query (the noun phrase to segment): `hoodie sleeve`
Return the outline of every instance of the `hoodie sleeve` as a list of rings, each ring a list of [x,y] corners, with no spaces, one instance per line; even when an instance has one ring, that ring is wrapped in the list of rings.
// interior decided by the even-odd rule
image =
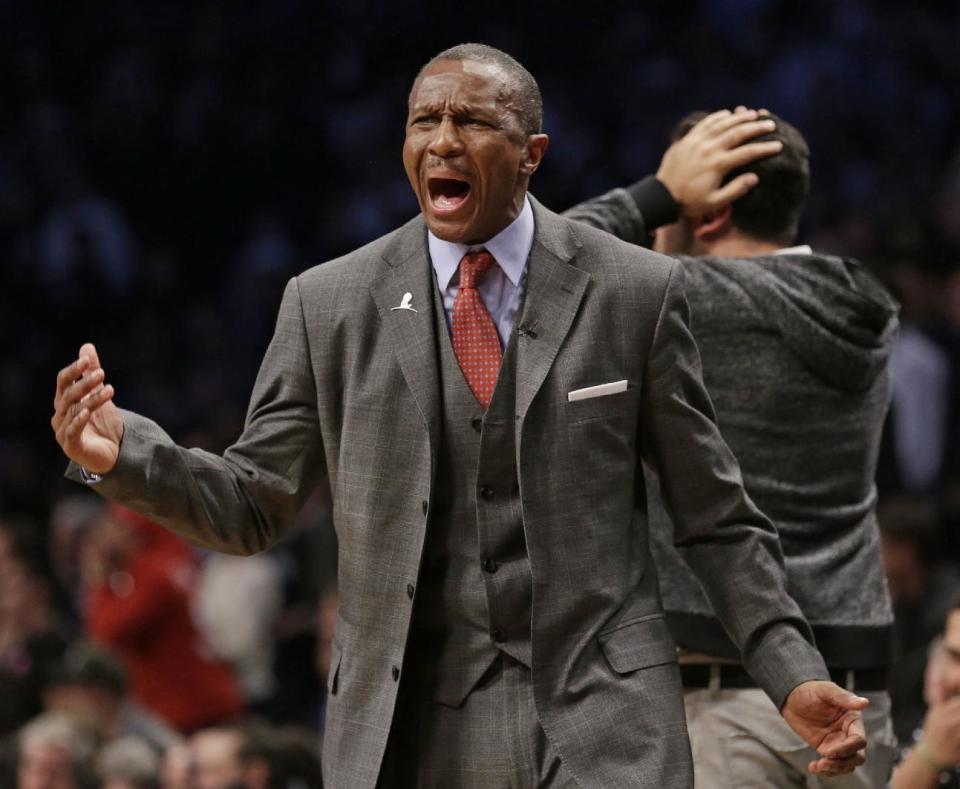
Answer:
[[[625,188],[618,188],[573,207],[564,213],[566,217],[608,232],[625,241],[644,246],[649,246],[649,234],[656,228],[677,221],[681,208],[666,188],[655,176],[651,175]]]

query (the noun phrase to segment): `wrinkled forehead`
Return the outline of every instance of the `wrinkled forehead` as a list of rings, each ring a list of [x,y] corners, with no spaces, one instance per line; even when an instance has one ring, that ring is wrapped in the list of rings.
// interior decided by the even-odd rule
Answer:
[[[499,65],[469,60],[442,60],[432,64],[419,76],[412,87],[409,98],[409,108],[450,104],[463,104],[495,106],[512,110],[514,94],[514,84],[507,72]]]

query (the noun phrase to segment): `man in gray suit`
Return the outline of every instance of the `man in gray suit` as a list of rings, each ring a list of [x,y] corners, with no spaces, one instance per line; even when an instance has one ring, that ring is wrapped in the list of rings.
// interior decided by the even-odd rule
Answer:
[[[810,185],[809,149],[798,129],[778,118],[774,130],[750,142],[779,144],[780,151],[731,172],[733,179],[748,177],[757,186],[735,200],[733,190],[719,197],[727,173],[701,165],[726,149],[732,115],[696,113],[681,121],[655,180],[649,178],[575,208],[567,214],[641,244],[655,227],[655,249],[675,256],[686,272],[692,322],[720,429],[741,463],[746,490],[777,525],[785,556],[789,588],[812,626],[818,646],[835,680],[872,700],[864,714],[868,738],[867,763],[849,775],[822,781],[805,774],[812,752],[789,728],[739,664],[737,649],[724,632],[682,554],[670,542],[670,516],[653,485],[647,485],[653,552],[669,626],[681,649],[681,669],[698,789],[720,789],[763,776],[766,785],[862,789],[886,785],[895,751],[887,683],[892,654],[892,612],[880,556],[873,481],[889,392],[888,359],[897,329],[897,305],[881,285],[855,261],[815,254],[809,247],[793,246]]]
[[[718,433],[688,324],[681,268],[674,262],[553,214],[526,193],[547,146],[538,86],[521,64],[490,46],[462,44],[435,57],[419,74],[411,91],[403,159],[423,213],[397,231],[290,280],[254,390],[243,435],[222,457],[179,447],[151,420],[116,408],[93,345],[59,374],[52,427],[73,464],[68,473],[205,547],[239,553],[261,550],[277,539],[321,476],[329,476],[340,548],[339,607],[331,664],[323,767],[331,787],[688,787],[693,779],[675,646],[665,625],[649,546],[643,460],[658,468],[677,532],[749,670],[793,727],[821,754],[810,769],[827,774],[848,772],[863,760],[862,708],[868,703],[832,683],[801,613],[786,591],[776,531],[744,494],[737,464]]]

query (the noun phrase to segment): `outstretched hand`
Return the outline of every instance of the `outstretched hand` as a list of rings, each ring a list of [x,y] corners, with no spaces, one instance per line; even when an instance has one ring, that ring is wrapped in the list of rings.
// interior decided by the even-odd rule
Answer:
[[[59,372],[54,403],[54,412],[51,422],[57,440],[67,457],[90,472],[104,474],[112,470],[117,461],[123,430],[123,420],[112,400],[114,393],[112,385],[105,383],[105,374],[100,364],[95,347],[88,343],[81,347],[78,359]]]
[[[772,132],[776,127],[774,121],[759,111],[738,107],[735,111],[722,110],[706,116],[690,129],[687,134],[673,143],[665,152],[656,175],[679,204],[684,215],[691,217],[698,217],[721,209],[743,196],[759,182],[755,173],[744,173],[722,185],[723,178],[732,171],[754,161],[780,152],[783,143],[776,141],[747,142],[755,137]]]
[[[837,775],[851,772],[865,761],[866,740],[862,714],[862,710],[869,705],[869,701],[845,690],[832,682],[822,681],[810,681],[799,684],[789,695],[782,710],[783,717],[794,731],[819,753],[820,759],[810,762],[809,768],[812,773],[824,775]]]

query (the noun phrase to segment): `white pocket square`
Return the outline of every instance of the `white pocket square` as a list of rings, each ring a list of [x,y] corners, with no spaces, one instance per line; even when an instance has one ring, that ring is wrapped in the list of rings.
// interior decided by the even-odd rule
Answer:
[[[628,384],[627,380],[619,380],[621,381],[612,382],[570,391],[568,394],[568,401],[572,402],[610,395],[622,392],[627,390]]]

